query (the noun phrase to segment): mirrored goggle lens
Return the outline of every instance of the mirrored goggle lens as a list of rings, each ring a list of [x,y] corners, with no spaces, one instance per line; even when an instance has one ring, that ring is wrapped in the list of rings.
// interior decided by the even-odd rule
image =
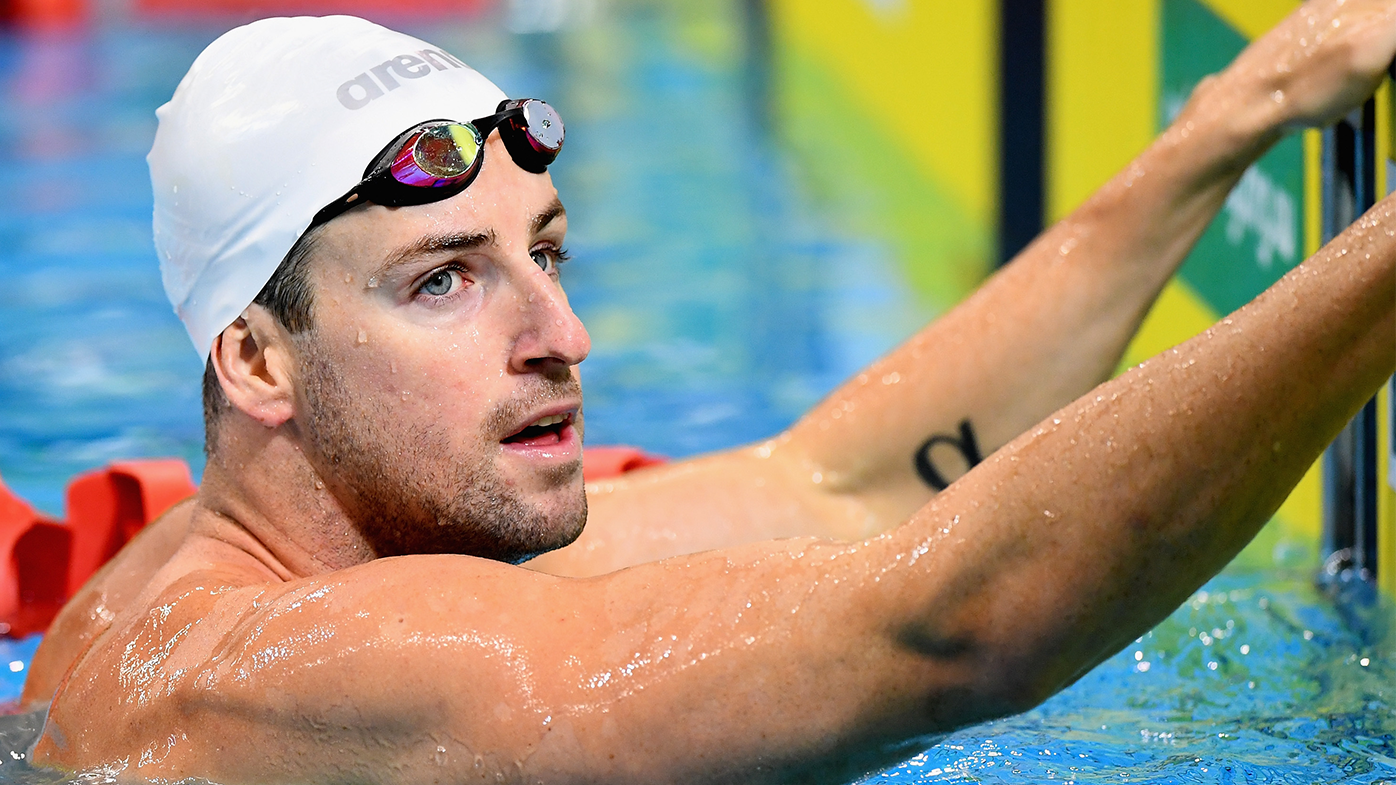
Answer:
[[[528,137],[535,149],[555,155],[562,147],[565,135],[564,125],[558,113],[549,105],[541,101],[531,99],[524,102],[521,108],[524,118]]]
[[[441,187],[455,184],[472,173],[478,165],[482,141],[474,126],[454,123],[444,123],[426,128],[407,141],[390,167],[392,178],[406,185],[424,187]]]

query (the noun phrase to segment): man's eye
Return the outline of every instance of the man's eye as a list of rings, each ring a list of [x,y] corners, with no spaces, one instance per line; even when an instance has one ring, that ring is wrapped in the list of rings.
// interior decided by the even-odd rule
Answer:
[[[431,296],[443,296],[450,293],[455,287],[459,274],[456,270],[444,269],[435,272],[425,280],[420,288],[421,292]]]
[[[568,260],[570,256],[565,250],[543,247],[531,251],[531,258],[545,273],[552,274],[556,272],[559,264]]]

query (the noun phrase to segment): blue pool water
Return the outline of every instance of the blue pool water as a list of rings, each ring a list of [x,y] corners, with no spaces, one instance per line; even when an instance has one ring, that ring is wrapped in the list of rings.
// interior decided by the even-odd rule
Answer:
[[[405,22],[402,26],[459,53],[515,95],[538,95],[557,105],[568,123],[568,147],[553,172],[569,211],[575,260],[563,274],[574,305],[591,330],[595,349],[584,369],[589,442],[634,444],[675,457],[729,446],[774,434],[851,373],[934,316],[907,291],[895,260],[877,240],[843,229],[838,216],[801,187],[801,179],[756,112],[733,9],[723,4],[605,4],[574,28],[554,33],[510,34],[501,20]],[[59,515],[66,478],[115,458],[176,455],[200,465],[199,363],[163,296],[150,239],[150,194],[143,158],[154,132],[153,108],[166,99],[194,56],[225,24],[171,26],[115,19],[78,34],[55,37],[0,35],[0,428],[0,478],[36,505]],[[1396,783],[1389,608],[1331,605],[1310,587],[1311,551],[1271,535],[1154,631],[1036,711],[956,733],[914,759],[868,782]],[[0,643],[0,701],[16,695],[35,640]],[[0,759],[0,782],[40,780],[18,776]]]

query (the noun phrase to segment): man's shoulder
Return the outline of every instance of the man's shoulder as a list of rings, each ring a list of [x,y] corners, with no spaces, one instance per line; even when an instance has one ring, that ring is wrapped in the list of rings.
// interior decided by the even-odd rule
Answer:
[[[106,608],[99,588],[82,598],[76,610],[80,612],[88,605],[92,609],[86,627],[64,631],[69,634],[89,638],[90,644],[55,697],[57,702],[65,686],[71,688],[74,683],[93,684],[105,675],[118,676],[128,683],[133,661],[150,653],[169,652],[171,642],[181,639],[197,626],[225,626],[229,617],[219,609],[250,610],[255,607],[255,597],[270,586],[263,577],[227,564],[200,563],[178,554],[150,576],[149,584],[119,609]]]
[[[79,589],[51,623],[30,665],[23,697],[24,704],[42,704],[50,700],[59,682],[70,667],[110,625],[132,605],[149,585],[154,574],[166,565],[185,539],[193,501],[176,505],[154,521],[126,545]]]
[[[304,634],[322,634],[329,626],[344,646],[356,636],[370,637],[377,633],[380,620],[438,606],[442,597],[424,595],[423,587],[451,572],[466,579],[477,571],[496,577],[502,571],[528,575],[516,567],[459,556],[400,556],[291,580],[276,579],[250,559],[224,559],[192,537],[153,577],[145,590],[101,629],[55,695],[54,706],[70,701],[89,707],[100,696],[83,694],[89,690],[116,689],[126,697],[159,687],[168,695],[202,677],[208,685],[240,667],[253,667],[262,648],[291,657],[285,643]],[[474,599],[504,601],[502,594],[484,585]],[[469,595],[454,598],[453,607],[470,603]]]
[[[239,592],[257,593],[249,575],[229,571],[221,565],[199,566],[177,555],[153,574],[151,584],[118,612],[105,607],[99,585],[95,586],[68,609],[70,620],[87,610],[87,618],[68,621],[57,632],[64,637],[50,659],[72,658],[52,692],[47,729],[61,728],[62,746],[50,751],[51,762],[59,765],[84,760],[111,758],[106,750],[129,750],[150,722],[160,724],[188,708],[179,702],[189,686],[186,682],[206,666],[207,656],[190,658],[187,643],[226,635],[230,627],[227,613],[219,614],[219,605],[250,607],[251,601],[234,596]],[[47,733],[40,746],[55,739]]]
[[[511,622],[508,615],[543,608],[546,597],[527,588],[558,581],[508,565],[460,556],[401,556],[289,581],[272,581],[235,563],[197,561],[191,552],[181,552],[155,578],[156,585],[103,633],[66,677],[55,695],[44,735],[35,749],[35,763],[79,768],[99,762],[138,757],[151,740],[176,732],[186,741],[167,761],[151,763],[151,775],[165,777],[187,764],[198,770],[231,772],[249,764],[223,756],[222,739],[269,734],[311,760],[316,756],[314,740],[338,728],[350,750],[368,729],[406,744],[424,729],[443,723],[442,712],[470,718],[520,689],[519,679],[530,677],[497,656],[509,629],[523,639],[534,625]],[[443,693],[441,684],[475,683],[484,695]],[[475,732],[494,735],[493,725]]]

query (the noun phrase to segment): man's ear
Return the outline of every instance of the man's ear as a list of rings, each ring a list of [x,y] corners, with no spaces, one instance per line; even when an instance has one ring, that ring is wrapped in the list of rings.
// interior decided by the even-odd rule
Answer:
[[[295,351],[288,334],[271,314],[259,305],[253,304],[248,307],[236,321],[215,338],[211,351],[210,360],[229,403],[235,408],[268,428],[278,427],[294,416]]]

